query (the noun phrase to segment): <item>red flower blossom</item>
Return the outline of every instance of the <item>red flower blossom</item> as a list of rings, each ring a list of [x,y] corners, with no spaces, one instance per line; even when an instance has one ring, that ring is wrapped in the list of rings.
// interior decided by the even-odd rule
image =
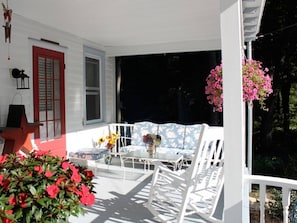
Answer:
[[[1,183],[2,186],[6,191],[9,190],[9,185],[10,181],[8,179],[4,179],[3,177],[2,184]]]
[[[81,186],[81,190],[82,194],[85,194],[83,195],[90,193],[90,191],[89,187],[84,184]]]
[[[35,153],[36,156],[38,157],[46,155],[49,155],[49,152],[47,151],[36,150]]]
[[[0,185],[3,185],[3,182],[4,176],[0,174]]]
[[[82,204],[89,205],[89,206],[93,205],[95,201],[95,197],[94,194],[90,193],[90,188],[87,186],[83,184],[81,188],[81,196],[80,200]]]
[[[89,170],[85,170],[84,172],[87,178],[93,178],[94,176],[93,171]]]
[[[90,206],[94,204],[95,200],[95,198],[94,194],[90,194],[89,192],[89,194],[85,195],[80,198],[80,200],[82,204]]]
[[[69,165],[69,166],[72,171],[77,173],[78,171],[79,173],[79,169],[75,166],[72,164]]]
[[[59,189],[57,185],[53,184],[49,186],[46,188],[46,190],[47,192],[51,198],[56,198],[57,194],[59,191]]]
[[[17,155],[20,159],[21,160],[27,159],[26,158],[25,154],[19,151],[15,153],[17,154]]]
[[[20,193],[22,194],[19,194],[18,198],[18,202],[22,208],[25,208],[27,205],[26,199],[28,198],[28,195],[24,193]]]
[[[1,217],[2,223],[13,223],[13,220],[9,219],[5,217],[3,217],[2,219]]]
[[[62,182],[66,182],[66,180],[65,176],[62,176],[58,178],[56,182],[56,185],[60,185]]]
[[[13,194],[10,198],[9,196],[8,203],[13,206],[16,204],[16,198]]]
[[[69,168],[70,164],[70,163],[66,161],[62,163],[62,168],[65,170]]]
[[[45,176],[48,178],[54,175],[54,172],[49,171],[51,170],[47,170],[46,169]]]
[[[71,175],[71,180],[77,183],[80,183],[81,181],[81,177],[79,173],[77,172],[73,172],[72,177]]]
[[[6,162],[7,158],[7,154],[3,155],[1,155],[0,158],[0,164],[1,164],[5,162]]]
[[[42,166],[36,166],[35,165],[34,170],[38,172],[38,174],[41,174],[43,170]]]
[[[0,222],[9,223],[24,221],[24,216],[30,215],[30,221],[35,222],[39,221],[40,211],[42,211],[42,222],[59,222],[52,218],[53,212],[57,213],[61,219],[70,217],[68,215],[77,215],[84,212],[81,206],[93,204],[95,199],[93,195],[92,171],[88,171],[84,168],[76,165],[65,159],[57,156],[45,155],[42,152],[38,155],[34,152],[21,157],[16,154],[8,154],[4,156],[0,156],[0,196],[3,201],[0,205],[3,210],[0,210]],[[71,206],[67,205],[67,203],[71,203]]]
[[[3,217],[1,218],[2,222],[3,223],[13,223],[13,220],[9,219],[5,217]],[[8,215],[9,215],[13,214],[13,210],[5,210],[5,214]]]
[[[82,196],[82,192],[78,190],[75,186],[71,186],[67,188],[68,190],[69,191],[76,194],[76,195],[81,196]]]

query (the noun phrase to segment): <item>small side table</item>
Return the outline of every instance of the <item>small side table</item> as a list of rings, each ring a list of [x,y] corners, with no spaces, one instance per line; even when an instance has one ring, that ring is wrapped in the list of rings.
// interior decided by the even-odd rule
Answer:
[[[72,152],[69,154],[69,158],[77,158],[89,160],[98,160],[103,158],[109,155],[109,150],[106,148],[88,148],[86,149],[82,149],[76,152]]]

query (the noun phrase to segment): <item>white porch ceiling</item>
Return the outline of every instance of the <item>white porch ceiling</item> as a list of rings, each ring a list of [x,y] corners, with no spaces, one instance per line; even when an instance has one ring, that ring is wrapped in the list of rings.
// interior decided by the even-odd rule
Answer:
[[[108,0],[20,0],[14,1],[8,0],[9,7],[14,13],[25,17],[70,33],[85,39],[104,46],[110,49],[143,47],[161,47],[164,52],[166,52],[166,47],[172,51],[176,46],[176,51],[200,50],[215,49],[220,49],[220,0]],[[254,39],[259,29],[260,20],[265,0],[243,0],[243,19],[245,27],[244,31],[245,35],[245,41],[249,41]]]

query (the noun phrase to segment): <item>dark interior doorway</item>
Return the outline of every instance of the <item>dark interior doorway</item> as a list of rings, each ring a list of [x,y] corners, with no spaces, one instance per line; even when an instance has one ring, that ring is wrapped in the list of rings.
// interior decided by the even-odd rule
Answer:
[[[221,55],[220,51],[208,51],[206,52],[176,53],[152,55],[132,56],[119,57],[116,59],[118,80],[120,80],[120,93],[118,97],[117,109],[120,113],[118,122],[125,122],[132,123],[138,121],[151,121],[159,123],[170,122],[185,124],[190,124],[206,122],[212,124],[221,124],[222,115],[212,112],[212,108],[208,103],[204,92],[206,83],[205,80],[211,69],[221,62]]]

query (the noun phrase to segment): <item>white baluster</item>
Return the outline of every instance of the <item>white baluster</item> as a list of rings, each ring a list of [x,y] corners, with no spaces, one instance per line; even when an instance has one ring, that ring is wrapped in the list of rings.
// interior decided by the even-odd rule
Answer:
[[[289,216],[289,212],[290,198],[291,190],[290,190],[287,188],[282,188],[282,197],[283,213],[283,223],[288,223],[289,221],[288,222]]]
[[[260,187],[260,223],[265,223],[265,209],[266,193],[266,185],[261,184],[259,185]]]

